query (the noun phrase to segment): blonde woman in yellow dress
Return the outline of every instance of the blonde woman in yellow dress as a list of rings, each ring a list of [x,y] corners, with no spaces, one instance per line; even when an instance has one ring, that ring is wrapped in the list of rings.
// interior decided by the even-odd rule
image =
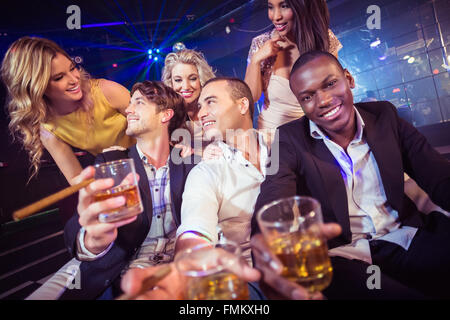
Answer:
[[[249,86],[252,92],[254,101],[258,101],[264,92],[264,104],[258,119],[258,129],[274,129],[283,124],[299,118],[304,114],[296,98],[289,88],[289,75],[294,63],[302,53],[314,50],[328,51],[337,57],[338,51],[342,46],[329,27],[329,13],[325,0],[268,0],[268,16],[274,26],[272,30],[253,38],[249,53],[245,81]]]
[[[69,183],[81,172],[82,168],[71,147],[75,147],[89,152],[95,156],[104,149],[113,145],[118,145],[126,148],[135,142],[125,134],[127,123],[124,110],[128,106],[130,99],[129,91],[118,83],[103,79],[91,79],[85,70],[77,67],[68,54],[54,42],[48,39],[33,37],[24,37],[15,41],[9,48],[3,60],[1,74],[9,95],[8,109],[11,121],[8,127],[13,135],[18,138],[28,153],[32,171],[30,179],[38,173],[40,161],[44,148],[46,148]]]

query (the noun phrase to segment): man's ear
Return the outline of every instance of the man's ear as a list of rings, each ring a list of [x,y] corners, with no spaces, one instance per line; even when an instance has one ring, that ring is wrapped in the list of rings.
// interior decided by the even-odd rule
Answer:
[[[163,111],[161,112],[163,112],[163,116],[161,120],[163,124],[164,123],[169,122],[172,118],[174,116],[174,112],[173,109],[167,109]]]
[[[345,68],[344,73],[345,77],[347,80],[351,89],[355,88],[355,81],[353,77],[350,72],[346,69]]]
[[[240,101],[238,102],[240,111],[241,114],[244,115],[249,111],[250,104],[248,98],[244,97],[238,100]]]

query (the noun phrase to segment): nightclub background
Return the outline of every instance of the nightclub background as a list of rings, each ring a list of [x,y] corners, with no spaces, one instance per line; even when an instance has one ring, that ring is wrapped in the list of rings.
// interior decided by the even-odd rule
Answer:
[[[130,89],[135,82],[147,79],[159,80],[165,56],[178,46],[202,51],[210,64],[217,71],[217,75],[244,78],[249,48],[252,38],[270,29],[266,0],[71,0],[12,1],[2,1],[0,12],[0,55],[1,59],[11,43],[22,36],[39,36],[54,40],[94,77],[105,78],[118,82]],[[344,47],[339,52],[339,59],[355,78],[357,87],[352,91],[356,102],[372,100],[388,100],[396,106],[400,115],[419,129],[440,152],[450,159],[450,0],[328,0],[332,29]],[[29,175],[27,156],[18,144],[12,140],[8,130],[8,118],[5,108],[5,89],[2,83],[0,89],[0,234],[0,260],[9,262],[0,264],[0,299],[21,299],[31,292],[50,274],[59,268],[69,257],[64,247],[62,231],[64,223],[72,213],[62,210],[73,198],[51,206],[44,212],[19,222],[11,221],[13,211],[65,187],[67,183],[47,152],[44,156],[38,176],[27,183]],[[371,4],[380,7],[380,29],[369,29],[368,23],[371,13],[366,11]],[[68,29],[68,23],[73,12],[67,9],[72,5],[78,5],[81,15],[81,29]],[[78,155],[82,164],[91,163],[91,156],[80,149]],[[257,112],[262,107],[262,98],[256,104]]]

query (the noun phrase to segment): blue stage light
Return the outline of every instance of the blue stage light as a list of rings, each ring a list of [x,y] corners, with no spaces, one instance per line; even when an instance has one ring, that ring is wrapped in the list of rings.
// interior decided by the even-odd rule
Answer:
[[[381,43],[380,39],[378,38],[370,44],[371,49],[372,48],[375,48],[379,46]]]
[[[113,22],[111,23],[106,23],[90,24],[80,26],[83,28],[89,28],[102,27],[115,26],[120,25],[124,25],[127,23],[125,22]]]
[[[150,50],[149,48],[148,53],[150,56],[153,52],[153,50],[151,49]]]

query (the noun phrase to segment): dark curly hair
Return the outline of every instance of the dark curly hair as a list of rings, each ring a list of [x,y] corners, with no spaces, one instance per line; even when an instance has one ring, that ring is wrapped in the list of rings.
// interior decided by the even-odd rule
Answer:
[[[137,90],[150,101],[154,102],[157,106],[159,112],[169,109],[173,110],[174,114],[169,123],[168,132],[170,137],[172,136],[172,132],[179,128],[186,128],[185,120],[186,120],[185,102],[184,98],[162,82],[160,81],[155,81],[145,80],[145,81],[134,84],[131,91],[132,96]],[[171,141],[176,143],[179,141]]]

